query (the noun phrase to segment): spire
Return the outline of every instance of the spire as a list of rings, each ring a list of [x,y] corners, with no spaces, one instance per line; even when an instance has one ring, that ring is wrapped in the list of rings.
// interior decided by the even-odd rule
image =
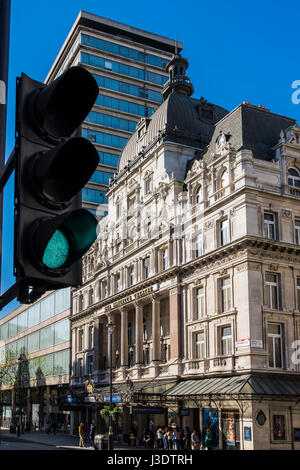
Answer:
[[[169,79],[165,85],[163,89],[162,93],[164,100],[168,97],[170,93],[176,93],[185,94],[186,96],[190,96],[193,94],[194,90],[193,86],[189,78],[186,74],[186,70],[188,67],[188,59],[181,57],[180,53],[177,52],[177,38],[175,44],[175,49],[176,53],[166,67],[166,70],[169,74]]]

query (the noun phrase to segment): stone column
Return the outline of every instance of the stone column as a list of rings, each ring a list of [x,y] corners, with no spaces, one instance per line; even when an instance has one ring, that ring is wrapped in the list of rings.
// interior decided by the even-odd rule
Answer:
[[[180,286],[170,290],[169,293],[169,300],[170,322],[170,335],[171,355],[170,360],[180,358],[181,354],[181,333],[182,335],[181,326],[181,321],[180,314],[181,316],[180,299]]]
[[[143,305],[140,301],[136,301],[135,304],[136,311],[135,324],[135,341],[136,345],[135,352],[135,360],[136,364],[142,364],[143,362]]]
[[[120,311],[121,313],[121,367],[127,367],[128,365],[128,311],[126,307],[121,307]]]
[[[75,369],[76,361],[76,353],[77,347],[76,334],[77,330],[74,328],[72,329],[71,340],[71,378],[76,375],[76,367]]]
[[[152,361],[160,361],[161,359],[160,336],[160,305],[159,294],[153,294],[152,297]]]

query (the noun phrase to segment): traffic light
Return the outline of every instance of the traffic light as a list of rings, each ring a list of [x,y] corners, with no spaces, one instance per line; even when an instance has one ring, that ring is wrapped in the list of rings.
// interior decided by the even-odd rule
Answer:
[[[14,260],[14,271],[19,289],[18,299],[23,303],[29,303],[35,300],[46,290],[81,285],[81,257],[96,239],[97,220],[88,210],[81,208],[81,191],[97,167],[99,156],[93,144],[78,135],[78,128],[91,109],[98,95],[98,86],[92,75],[83,67],[71,67],[48,86],[23,74],[17,80],[16,128],[15,209]]]

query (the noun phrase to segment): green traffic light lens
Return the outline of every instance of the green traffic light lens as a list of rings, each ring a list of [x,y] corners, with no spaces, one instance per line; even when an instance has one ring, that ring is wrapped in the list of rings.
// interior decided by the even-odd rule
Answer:
[[[43,263],[46,267],[54,269],[62,267],[65,263],[69,255],[70,246],[67,238],[61,230],[56,230],[46,246],[43,257]]]

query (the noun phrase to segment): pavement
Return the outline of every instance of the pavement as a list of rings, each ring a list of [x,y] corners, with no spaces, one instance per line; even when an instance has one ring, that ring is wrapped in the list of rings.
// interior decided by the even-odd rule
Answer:
[[[8,441],[17,442],[27,442],[31,444],[34,443],[38,445],[42,445],[47,446],[54,447],[58,449],[73,450],[94,451],[94,447],[79,447],[79,437],[73,435],[58,433],[54,436],[52,432],[49,436],[46,432],[38,431],[25,432],[18,437],[16,434],[11,433],[6,429],[1,429],[1,439],[6,442]],[[125,450],[144,449],[144,447],[133,447],[129,446],[115,445],[113,450]],[[0,448],[1,450],[1,443]]]

